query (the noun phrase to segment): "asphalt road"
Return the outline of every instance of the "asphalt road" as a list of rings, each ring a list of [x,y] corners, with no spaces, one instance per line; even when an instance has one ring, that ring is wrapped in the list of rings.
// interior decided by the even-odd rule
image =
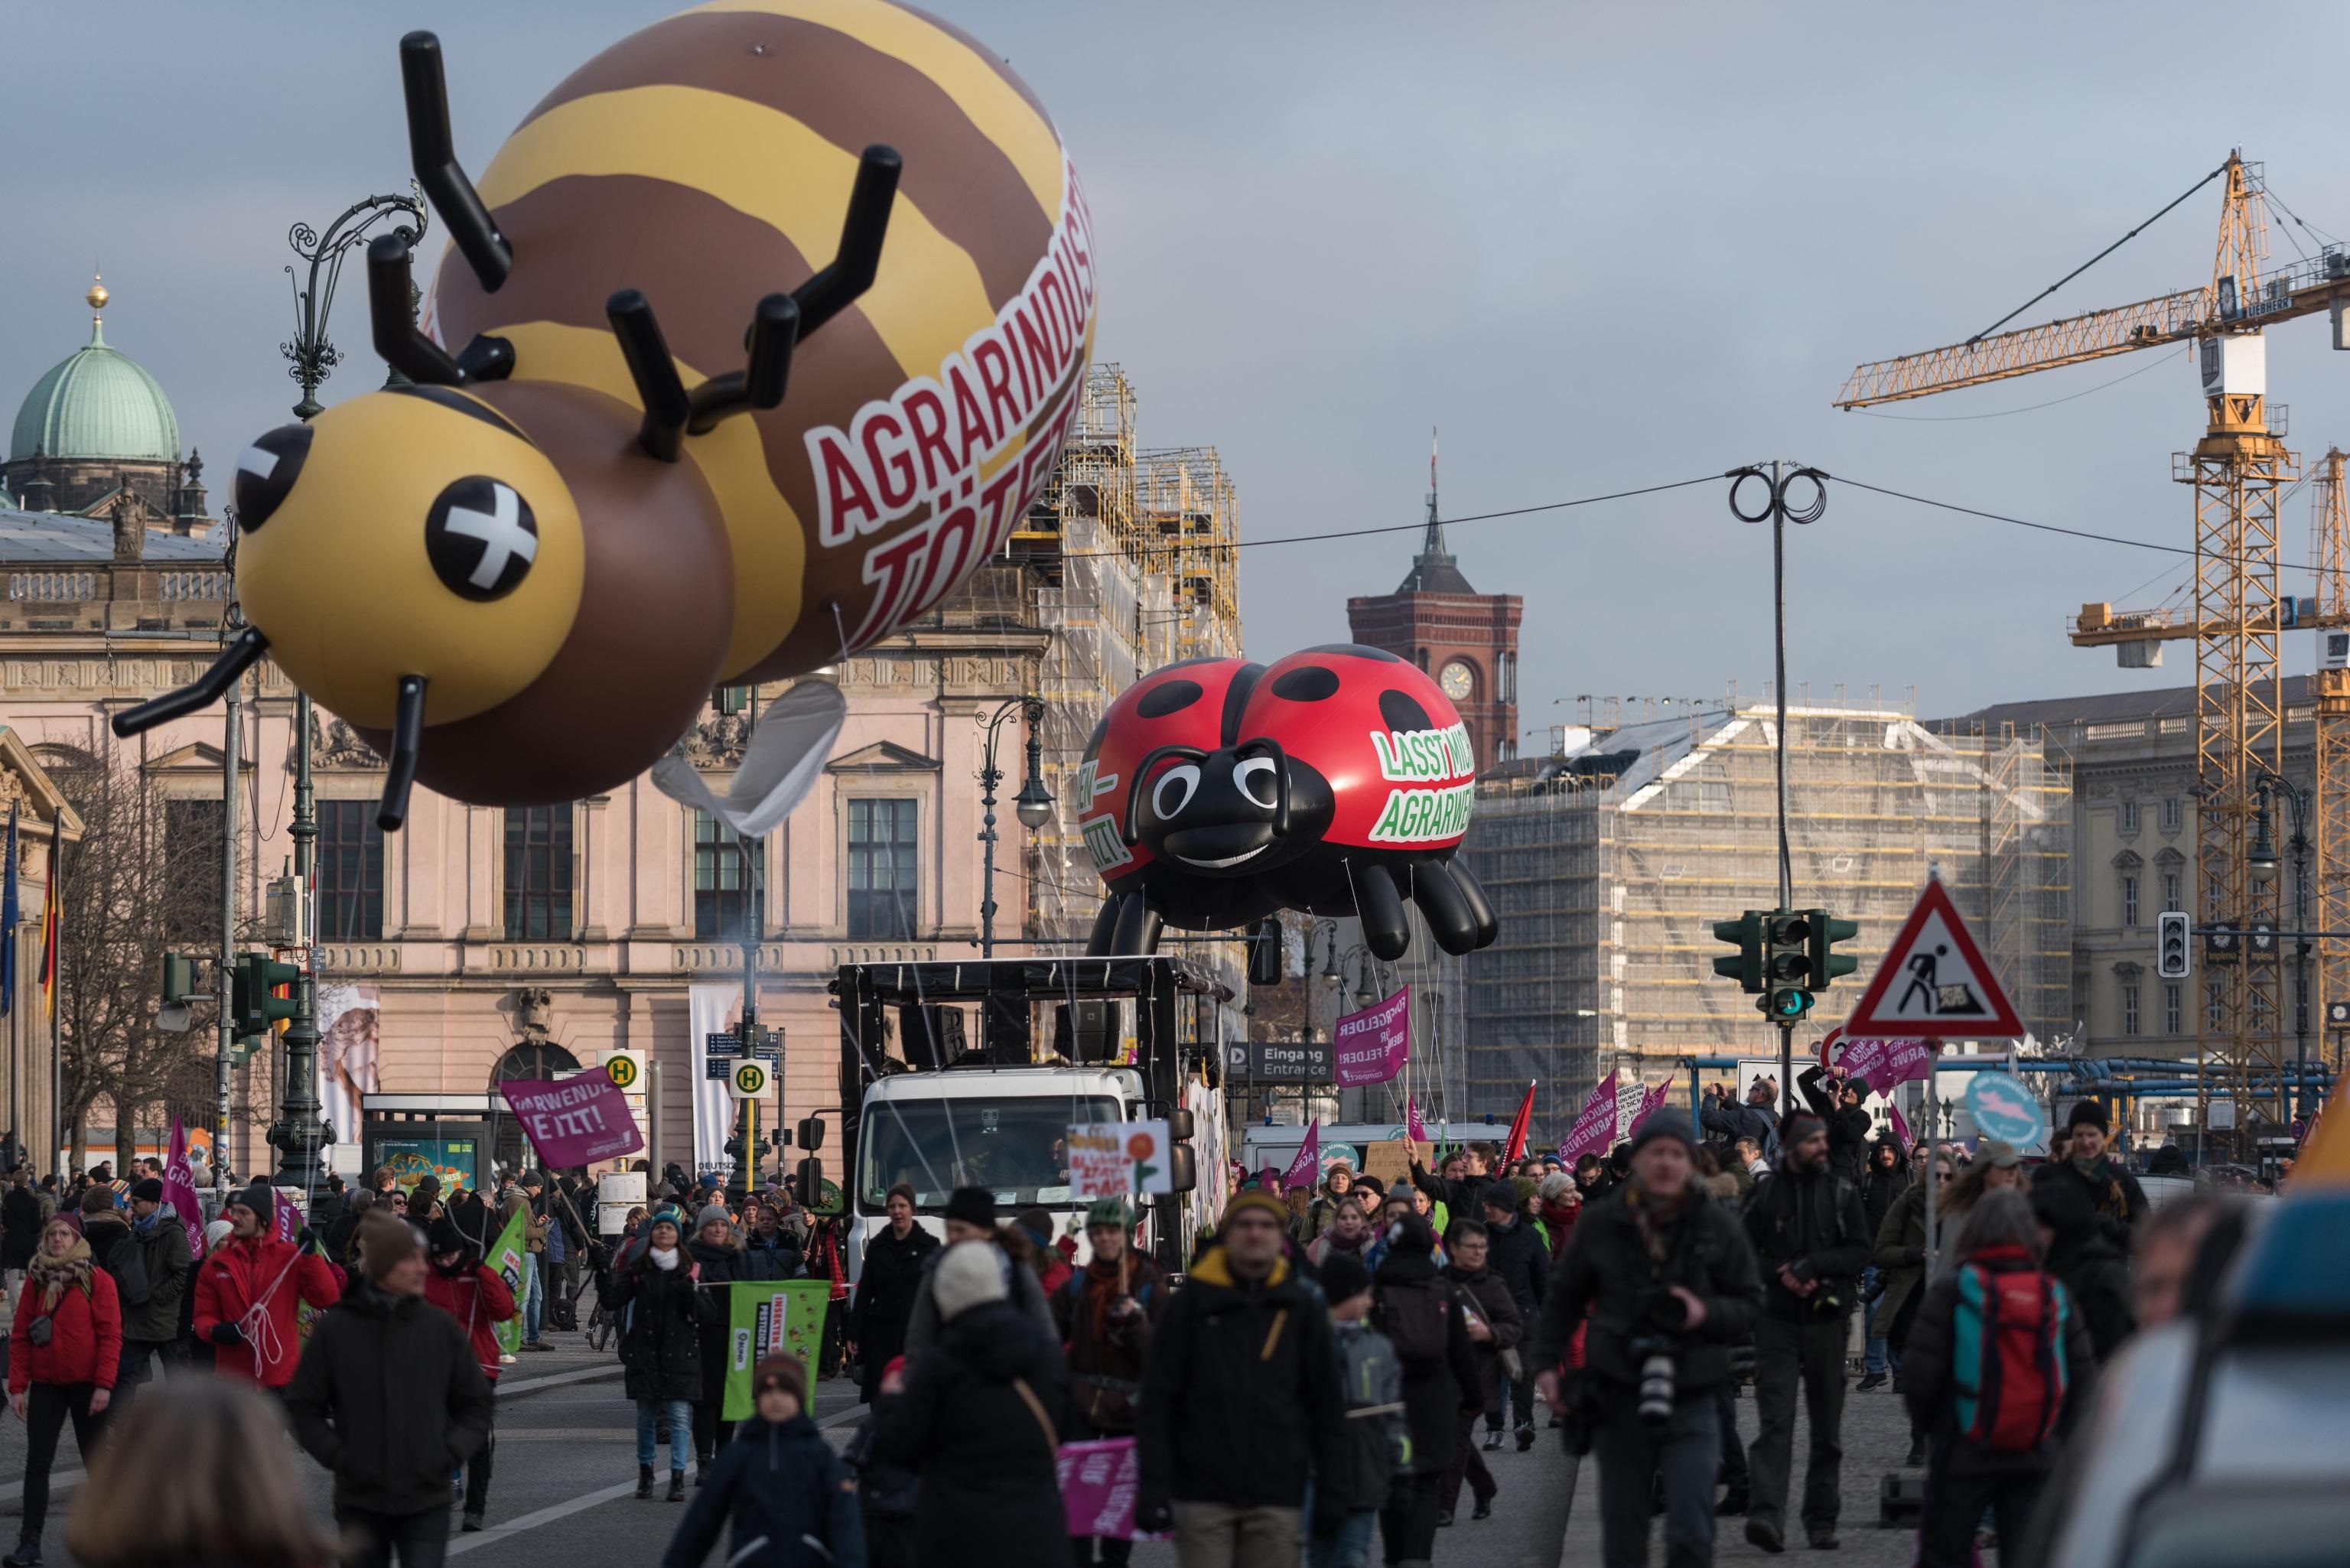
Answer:
[[[611,1356],[590,1352],[577,1334],[550,1334],[557,1352],[525,1355],[503,1376],[497,1427],[497,1460],[486,1532],[452,1538],[452,1552],[481,1568],[629,1568],[657,1563],[683,1511],[681,1505],[634,1500],[634,1417]],[[1586,1460],[1571,1517],[1564,1495],[1565,1460],[1555,1433],[1545,1432],[1534,1450],[1521,1456],[1512,1445],[1488,1458],[1502,1486],[1494,1516],[1486,1521],[1461,1521],[1439,1533],[1435,1562],[1467,1568],[1548,1568],[1598,1560],[1596,1474]],[[1843,1549],[1829,1561],[1862,1568],[1908,1563],[1913,1554],[1910,1532],[1876,1529],[1878,1479],[1907,1448],[1907,1428],[1894,1396],[1847,1393],[1845,1435]],[[71,1565],[61,1542],[67,1511],[80,1501],[81,1467],[68,1429],[53,1475],[58,1490],[45,1545],[48,1563]],[[19,1505],[25,1438],[22,1424],[0,1416],[0,1513],[15,1514]],[[860,1411],[853,1386],[837,1381],[818,1385],[814,1414],[837,1443],[847,1441]],[[1726,1564],[1766,1560],[1743,1540],[1741,1521],[1722,1520],[1716,1558]],[[321,1519],[329,1513],[329,1479],[306,1459],[295,1456]],[[1172,1568],[1171,1545],[1143,1542],[1133,1556],[1138,1568]],[[1805,1435],[1799,1416],[1794,1484],[1800,1496]],[[1755,1427],[1752,1403],[1740,1401],[1742,1435],[1751,1441]],[[0,1518],[0,1544],[14,1543],[14,1520]],[[1819,1555],[1791,1542],[1787,1559]],[[1660,1532],[1652,1557],[1662,1561]]]

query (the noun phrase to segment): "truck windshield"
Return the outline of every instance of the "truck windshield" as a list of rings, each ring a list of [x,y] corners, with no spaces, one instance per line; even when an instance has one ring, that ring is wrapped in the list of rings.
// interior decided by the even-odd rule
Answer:
[[[1072,1122],[1120,1121],[1118,1102],[1109,1096],[1041,1096],[894,1098],[871,1104],[862,1116],[859,1206],[868,1212],[882,1211],[889,1188],[901,1181],[915,1189],[917,1211],[941,1212],[955,1187],[981,1186],[992,1190],[999,1206],[1066,1203],[1070,1199],[1066,1131]]]

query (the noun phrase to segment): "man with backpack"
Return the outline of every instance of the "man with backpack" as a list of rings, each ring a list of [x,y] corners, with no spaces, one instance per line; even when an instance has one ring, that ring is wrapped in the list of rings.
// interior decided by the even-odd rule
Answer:
[[[1441,1480],[1463,1431],[1462,1415],[1483,1407],[1478,1371],[1458,1288],[1441,1274],[1434,1260],[1435,1238],[1426,1220],[1410,1213],[1390,1226],[1388,1252],[1376,1274],[1373,1324],[1391,1343],[1402,1370],[1402,1394],[1409,1441],[1408,1461],[1394,1478],[1379,1522],[1385,1557],[1389,1563],[1423,1563],[1430,1560],[1439,1520]]]
[[[1489,1236],[1488,1268],[1513,1297],[1521,1324],[1536,1321],[1550,1273],[1549,1251],[1519,1210],[1519,1192],[1513,1182],[1504,1179],[1490,1184],[1481,1196],[1482,1220]],[[1520,1453],[1531,1449],[1535,1440],[1532,1381],[1521,1366],[1520,1375],[1503,1380],[1503,1400],[1486,1406],[1488,1433],[1485,1449],[1499,1450],[1506,1405],[1514,1405],[1515,1441]]]
[[[1915,1420],[1930,1437],[1929,1465],[1918,1540],[1919,1568],[1968,1568],[1978,1527],[1987,1508],[1995,1518],[2002,1563],[2023,1540],[2027,1521],[2054,1465],[2054,1439],[2085,1405],[2095,1366],[2088,1327],[2069,1292],[2042,1264],[2039,1228],[2031,1206],[2019,1190],[1991,1190],[1970,1210],[1950,1251],[1955,1265],[1929,1288],[1912,1325],[1904,1355],[1901,1388]]]
[[[1403,1415],[1402,1372],[1393,1345],[1367,1322],[1374,1302],[1371,1276],[1357,1257],[1341,1253],[1328,1259],[1321,1277],[1341,1367],[1346,1408],[1345,1429],[1333,1468],[1315,1476],[1317,1522],[1307,1542],[1308,1568],[1367,1568],[1375,1521],[1409,1445]]]

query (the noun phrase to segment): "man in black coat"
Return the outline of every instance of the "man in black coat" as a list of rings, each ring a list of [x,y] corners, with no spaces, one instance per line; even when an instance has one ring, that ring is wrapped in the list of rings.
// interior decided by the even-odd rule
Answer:
[[[1139,1408],[1137,1521],[1142,1530],[1177,1530],[1184,1563],[1295,1563],[1309,1469],[1333,1472],[1342,1459],[1347,1407],[1327,1310],[1318,1293],[1296,1275],[1283,1252],[1289,1215],[1279,1200],[1262,1191],[1247,1191],[1226,1205],[1219,1241],[1200,1259],[1169,1304],[1148,1353]]]
[[[1482,1221],[1489,1232],[1488,1269],[1500,1280],[1515,1303],[1522,1324],[1536,1320],[1550,1272],[1549,1251],[1518,1210],[1518,1191],[1513,1182],[1504,1179],[1489,1184],[1482,1196]],[[1504,1398],[1514,1409],[1516,1440],[1519,1452],[1529,1450],[1535,1441],[1532,1376],[1522,1369],[1519,1377],[1504,1381]],[[1497,1403],[1487,1407],[1487,1450],[1499,1449],[1505,1410]]]
[[[1527,1323],[1507,1286],[1489,1269],[1491,1233],[1482,1221],[1455,1219],[1445,1238],[1449,1262],[1444,1272],[1474,1317],[1467,1326],[1480,1380],[1480,1402],[1497,1435],[1503,1397],[1504,1352],[1525,1374],[1523,1358],[1517,1351]],[[1474,1519],[1489,1518],[1497,1483],[1474,1444],[1475,1410],[1464,1410],[1460,1417],[1458,1438],[1451,1462],[1445,1470],[1440,1500],[1440,1519],[1448,1522],[1455,1511],[1461,1486],[1465,1479],[1474,1496]]]
[[[1651,1521],[1653,1482],[1662,1474],[1668,1562],[1676,1564],[1711,1562],[1714,1534],[1714,1484],[1720,1449],[1716,1392],[1731,1376],[1731,1349],[1749,1336],[1761,1299],[1752,1253],[1731,1210],[1714,1202],[1693,1177],[1695,1144],[1687,1115],[1668,1106],[1646,1117],[1632,1141],[1630,1179],[1606,1199],[1586,1207],[1551,1281],[1528,1358],[1546,1403],[1589,1428],[1598,1466],[1605,1560],[1610,1563],[1644,1562]],[[1653,1355],[1667,1357],[1672,1373],[1669,1415],[1652,1426],[1639,1413],[1643,1365]],[[1584,1364],[1577,1375],[1565,1372],[1569,1347],[1587,1315]]]
[[[1760,1430],[1750,1450],[1751,1502],[1746,1527],[1747,1540],[1769,1552],[1783,1551],[1796,1393],[1800,1382],[1809,1422],[1810,1442],[1802,1518],[1814,1549],[1835,1549],[1840,1504],[1841,1415],[1845,1391],[1845,1348],[1859,1277],[1874,1252],[1857,1191],[1828,1168],[1828,1131],[1819,1119],[1799,1110],[1787,1118],[1778,1171],[1757,1188],[1743,1214],[1764,1282],[1764,1310],[1756,1325],[1755,1396]]]
[[[1752,1085],[1743,1105],[1732,1100],[1728,1086],[1716,1085],[1700,1106],[1700,1124],[1707,1132],[1733,1142],[1742,1137],[1751,1137],[1765,1158],[1775,1157],[1779,1138],[1778,1116],[1773,1108],[1773,1093],[1767,1079],[1758,1078]]]
[[[1862,1105],[1866,1090],[1866,1084],[1829,1075],[1824,1067],[1814,1064],[1797,1075],[1797,1084],[1807,1104],[1827,1127],[1829,1168],[1841,1179],[1858,1188],[1864,1177],[1873,1121]]]
[[[444,1560],[450,1519],[450,1477],[486,1438],[494,1398],[464,1327],[424,1301],[426,1269],[421,1241],[412,1227],[390,1216],[369,1213],[359,1232],[362,1266],[338,1303],[317,1323],[285,1397],[301,1447],[335,1476],[334,1511],[338,1524],[371,1542],[366,1556],[345,1560],[386,1568],[396,1553],[401,1564],[439,1564]]]
[[[1879,1136],[1870,1147],[1869,1159],[1859,1185],[1866,1231],[1873,1238],[1877,1235],[1894,1201],[1911,1181],[1906,1159],[1898,1141],[1889,1134]],[[1877,1302],[1882,1293],[1879,1271],[1873,1262],[1863,1273],[1862,1289],[1866,1322],[1864,1334],[1864,1376],[1856,1387],[1863,1393],[1885,1385],[1893,1360],[1884,1330],[1891,1324],[1889,1313],[1880,1324]]]
[[[2134,1234],[2149,1210],[2137,1179],[2106,1155],[2109,1125],[2100,1101],[2085,1098],[2073,1106],[2060,1155],[2033,1171],[2031,1199],[2043,1225],[2054,1234],[2047,1253],[2047,1267],[2076,1298],[2100,1362],[2110,1357],[2135,1327],[2128,1270]]]

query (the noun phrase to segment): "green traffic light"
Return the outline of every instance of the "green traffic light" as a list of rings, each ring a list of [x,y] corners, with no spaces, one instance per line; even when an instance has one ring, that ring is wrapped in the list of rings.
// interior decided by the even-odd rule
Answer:
[[[1810,992],[1797,988],[1783,988],[1772,991],[1768,999],[1769,1012],[1774,1019],[1788,1022],[1798,1021],[1807,1013],[1814,1003],[1814,998]]]

